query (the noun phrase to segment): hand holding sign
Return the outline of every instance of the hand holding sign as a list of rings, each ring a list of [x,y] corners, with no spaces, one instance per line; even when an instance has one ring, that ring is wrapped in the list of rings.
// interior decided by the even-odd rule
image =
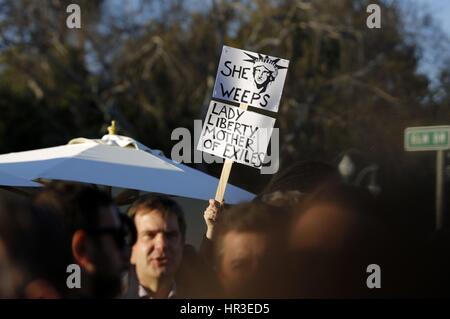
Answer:
[[[209,199],[209,205],[206,209],[204,213],[204,219],[207,226],[206,237],[211,240],[214,232],[214,229],[216,221],[220,214],[223,208],[224,204],[224,202],[221,203],[213,199]]]

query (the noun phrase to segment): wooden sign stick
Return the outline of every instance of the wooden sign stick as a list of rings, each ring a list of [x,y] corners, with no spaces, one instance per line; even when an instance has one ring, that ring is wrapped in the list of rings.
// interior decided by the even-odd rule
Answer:
[[[221,203],[223,200],[226,188],[230,174],[233,162],[233,161],[229,159],[225,159],[222,170],[218,186],[216,191],[215,200]],[[247,110],[248,106],[247,104],[243,104],[241,103],[239,108],[245,110]]]

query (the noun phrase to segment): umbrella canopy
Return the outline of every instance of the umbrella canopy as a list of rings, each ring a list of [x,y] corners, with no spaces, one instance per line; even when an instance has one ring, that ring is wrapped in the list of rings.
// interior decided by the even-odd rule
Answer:
[[[0,184],[1,186],[22,187],[38,187],[42,186],[41,184],[25,179],[8,174],[9,173],[0,172]]]
[[[39,178],[82,182],[122,188],[140,190],[197,199],[207,200],[213,198],[218,184],[218,179],[182,164],[173,161],[165,157],[159,151],[154,151],[131,138],[110,134],[105,136],[100,140],[91,140],[82,138],[74,139],[67,145],[22,152],[0,155],[0,170],[30,180],[34,180]],[[254,194],[228,184],[225,196],[225,201],[232,204],[253,199]]]

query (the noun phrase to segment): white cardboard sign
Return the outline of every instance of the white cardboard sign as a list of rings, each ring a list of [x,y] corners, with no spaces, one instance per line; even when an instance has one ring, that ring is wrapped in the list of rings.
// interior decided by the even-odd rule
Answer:
[[[289,61],[279,58],[225,46],[223,46],[221,57],[219,63],[213,94],[213,98],[225,100],[242,104],[246,104],[277,113],[289,63]]]
[[[197,149],[214,155],[256,168],[261,168],[263,164],[275,121],[274,118],[215,101],[211,101],[209,107],[198,144]]]

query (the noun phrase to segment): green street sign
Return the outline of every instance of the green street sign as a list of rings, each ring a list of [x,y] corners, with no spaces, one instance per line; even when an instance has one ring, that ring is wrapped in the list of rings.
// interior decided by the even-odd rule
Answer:
[[[430,126],[426,127],[410,127],[405,129],[404,140],[404,146],[406,151],[428,151],[445,150],[450,149],[450,126]]]

